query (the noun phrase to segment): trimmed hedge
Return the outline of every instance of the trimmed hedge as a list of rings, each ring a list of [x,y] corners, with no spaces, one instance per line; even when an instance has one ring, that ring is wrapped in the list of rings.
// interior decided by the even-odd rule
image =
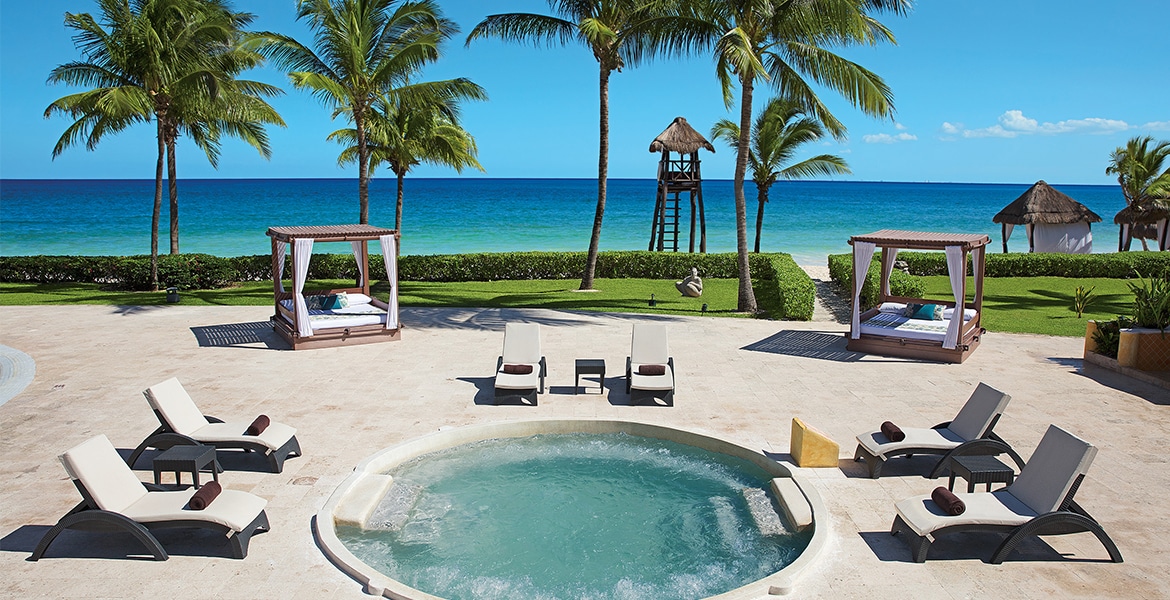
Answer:
[[[922,298],[925,294],[925,283],[915,275],[910,275],[895,269],[891,274],[890,281],[891,295],[912,298]],[[828,260],[830,272],[830,278],[842,289],[851,290],[852,284],[852,254],[847,254],[829,255]],[[866,308],[874,306],[878,303],[880,290],[881,265],[880,260],[872,260],[861,291],[861,305]]]
[[[546,279],[575,279],[582,275],[586,259],[585,252],[518,252],[448,255],[401,255],[398,265],[400,280],[434,282]],[[67,282],[98,283],[125,290],[150,290],[150,256],[14,256],[0,258],[0,282],[50,283]],[[599,253],[596,274],[598,278],[682,279],[694,266],[702,277],[735,278],[739,275],[735,253],[700,254],[621,251]],[[177,287],[181,290],[222,288],[234,282],[266,280],[271,276],[271,255],[259,255],[225,258],[202,254],[159,255],[159,278],[161,287]],[[750,260],[753,278],[760,285],[776,286],[770,290],[779,300],[776,318],[811,320],[816,288],[808,275],[786,254],[752,254]],[[313,254],[307,276],[311,279],[356,279],[358,270],[351,254]],[[384,263],[375,256],[370,259],[371,280],[385,279]],[[290,277],[291,265],[286,265],[286,276]]]
[[[1128,279],[1143,276],[1161,276],[1170,272],[1170,252],[1134,251],[1128,252],[1092,254],[1028,253],[986,254],[985,277],[1071,277]],[[945,254],[941,252],[899,252],[898,259],[906,262],[910,272],[915,275],[947,275]],[[968,266],[968,275],[972,274],[970,260]]]

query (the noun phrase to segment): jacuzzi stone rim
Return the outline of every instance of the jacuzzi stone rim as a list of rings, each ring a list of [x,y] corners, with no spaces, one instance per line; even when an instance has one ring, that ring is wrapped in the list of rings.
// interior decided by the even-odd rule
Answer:
[[[440,430],[384,449],[361,461],[333,493],[314,518],[313,527],[316,538],[324,554],[338,567],[364,586],[366,593],[398,600],[445,600],[395,580],[369,566],[350,552],[337,536],[335,514],[346,495],[372,476],[379,476],[401,464],[425,454],[489,439],[530,437],[535,435],[580,433],[593,434],[621,433],[675,442],[744,459],[758,466],[773,476],[792,478],[809,503],[813,516],[813,535],[808,545],[797,559],[776,573],[708,599],[713,600],[735,600],[790,593],[798,577],[811,566],[827,545],[829,537],[828,510],[813,486],[800,474],[756,451],[713,436],[661,425],[630,421],[582,419],[536,419],[532,420],[484,423]]]

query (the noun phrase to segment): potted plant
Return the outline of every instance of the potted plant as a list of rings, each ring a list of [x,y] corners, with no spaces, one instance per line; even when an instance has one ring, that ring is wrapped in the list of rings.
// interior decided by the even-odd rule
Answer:
[[[1133,326],[1120,330],[1117,359],[1120,365],[1146,371],[1170,371],[1170,337],[1166,331],[1170,324],[1170,277],[1164,276],[1147,280],[1139,275],[1138,282],[1128,284],[1134,295]]]

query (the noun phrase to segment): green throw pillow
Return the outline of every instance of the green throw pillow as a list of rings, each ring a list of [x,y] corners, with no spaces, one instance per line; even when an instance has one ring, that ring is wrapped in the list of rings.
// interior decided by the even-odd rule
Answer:
[[[903,315],[911,319],[928,320],[943,320],[944,307],[942,305],[930,304],[919,304],[909,303],[904,311]]]

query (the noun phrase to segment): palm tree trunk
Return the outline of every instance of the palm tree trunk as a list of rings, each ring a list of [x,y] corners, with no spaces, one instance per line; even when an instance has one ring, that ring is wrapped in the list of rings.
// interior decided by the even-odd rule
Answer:
[[[402,222],[403,201],[404,189],[404,179],[405,171],[399,172],[396,171],[397,181],[397,191],[395,215],[395,230],[401,232]]]
[[[755,313],[758,309],[752,285],[750,269],[750,259],[747,248],[746,203],[744,187],[748,158],[751,127],[753,82],[750,78],[741,78],[741,106],[740,133],[734,180],[737,239],[737,260],[739,281],[737,311]]]
[[[174,132],[168,131],[168,138],[166,142],[167,154],[167,175],[169,199],[170,225],[170,254],[175,255],[179,254],[179,211],[177,193],[177,181],[176,176],[177,170],[175,152],[176,144]]]
[[[610,70],[604,66],[600,66],[599,95],[600,104],[599,131],[598,198],[587,258],[586,269],[579,289],[584,290],[593,289],[599,245],[606,200],[609,144],[609,130],[608,89]]]
[[[162,200],[162,185],[165,145],[161,120],[156,118],[157,128],[157,143],[156,178],[151,230],[151,281],[152,291],[157,291],[159,287],[158,272],[158,256],[159,228]]]
[[[766,186],[760,186],[758,189],[757,200],[758,198],[758,208],[756,222],[755,236],[754,253],[760,253],[761,241],[762,225],[764,216],[765,204],[768,199],[768,191]]]
[[[369,200],[368,196],[369,178],[369,151],[366,138],[364,116],[360,106],[355,106],[354,117],[357,134],[359,173],[359,224],[369,224]]]

